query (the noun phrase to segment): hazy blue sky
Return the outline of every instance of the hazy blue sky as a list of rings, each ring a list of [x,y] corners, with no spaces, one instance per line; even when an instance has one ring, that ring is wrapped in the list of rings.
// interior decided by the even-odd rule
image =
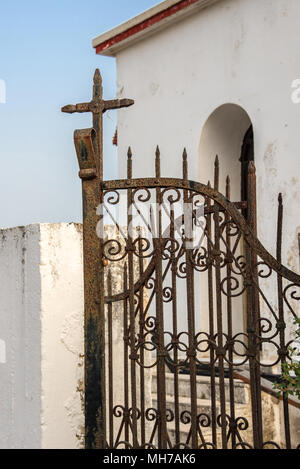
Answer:
[[[115,96],[116,86],[115,63],[114,59],[96,55],[91,43],[94,37],[158,3],[158,0],[16,0],[12,2],[0,0],[0,80],[5,80],[7,89],[7,103],[0,105],[0,147],[1,169],[0,198],[0,228],[40,222],[68,222],[81,220],[81,190],[76,157],[73,145],[73,129],[91,127],[90,115],[67,115],[60,112],[61,105],[89,100],[91,96],[92,79],[95,67],[99,67],[103,75],[104,97],[110,99]],[[116,153],[111,143],[116,124],[116,111],[111,111],[105,119],[105,178],[116,177]]]

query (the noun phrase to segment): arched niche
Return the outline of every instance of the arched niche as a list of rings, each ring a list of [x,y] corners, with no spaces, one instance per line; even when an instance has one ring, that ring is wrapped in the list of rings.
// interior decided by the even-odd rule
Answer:
[[[205,123],[202,130],[199,146],[198,173],[198,180],[206,184],[209,179],[213,185],[214,161],[217,154],[219,156],[220,166],[220,192],[225,193],[225,182],[228,174],[231,180],[231,201],[239,201],[246,196],[245,181],[245,175],[248,169],[248,161],[254,159],[253,138],[253,129],[251,120],[247,112],[241,106],[234,104],[228,103],[220,106],[214,110]]]
[[[198,180],[205,184],[209,181],[214,185],[214,163],[217,154],[219,158],[220,168],[220,180],[219,191],[226,195],[226,177],[230,175],[231,185],[230,201],[235,202],[248,200],[247,181],[249,161],[254,160],[254,143],[252,122],[246,111],[238,105],[229,103],[220,106],[211,113],[203,127],[199,144],[198,175]],[[246,329],[245,313],[246,309],[246,297],[242,295],[232,300],[232,313],[233,333],[240,333]],[[207,278],[202,275],[199,280],[198,299],[201,312],[201,329],[209,332],[209,319],[207,311],[209,311],[208,284]],[[224,332],[227,332],[226,313],[227,309],[226,296],[222,295],[222,308],[224,320]],[[243,254],[243,244],[237,248],[236,256]],[[214,322],[218,321],[214,310]],[[247,216],[247,209],[242,212]]]

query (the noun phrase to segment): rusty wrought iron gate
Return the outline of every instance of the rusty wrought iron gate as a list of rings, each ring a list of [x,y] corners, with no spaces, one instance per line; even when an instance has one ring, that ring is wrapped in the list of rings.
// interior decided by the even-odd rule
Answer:
[[[282,265],[281,253],[283,208],[281,195],[278,204],[277,237],[277,258],[273,257],[261,244],[256,236],[255,169],[253,162],[249,164],[248,195],[249,202],[230,202],[230,178],[226,179],[226,197],[220,193],[219,160],[216,160],[213,186],[189,181],[187,155],[183,153],[183,173],[181,179],[163,178],[160,169],[160,151],[156,150],[154,178],[133,179],[131,150],[128,151],[128,174],[125,180],[102,181],[102,114],[106,109],[132,105],[130,100],[102,101],[101,75],[96,71],[93,100],[89,103],[62,108],[66,112],[93,112],[95,128],[75,132],[75,141],[83,187],[85,302],[85,392],[86,448],[203,448],[291,448],[290,404],[298,405],[285,395],[282,399],[283,419],[269,425],[270,416],[277,404],[268,400],[268,384],[291,357],[292,324],[297,315],[299,299],[300,277]],[[241,213],[247,211],[247,220]]]

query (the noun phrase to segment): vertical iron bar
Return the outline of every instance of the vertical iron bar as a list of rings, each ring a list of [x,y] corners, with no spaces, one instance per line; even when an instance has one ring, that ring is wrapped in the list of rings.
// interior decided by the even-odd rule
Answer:
[[[114,448],[114,420],[113,407],[114,409],[113,400],[113,389],[114,382],[113,371],[113,336],[112,313],[112,302],[108,302],[107,311],[108,316],[107,320],[108,326],[108,378],[109,408],[109,436],[110,448]],[[107,278],[108,286],[107,291],[109,298],[112,296],[112,284],[111,271],[109,270]]]
[[[230,345],[229,352],[229,383],[230,405],[230,414],[232,426],[235,421],[235,398],[234,387],[233,364],[233,352],[232,345]],[[226,273],[228,289],[228,294],[231,287],[231,253],[230,255],[231,249],[230,224],[230,215],[226,212],[225,218],[226,222],[226,233],[227,255],[227,262]],[[227,296],[227,317],[228,337],[228,341],[231,342],[233,337],[232,320],[232,299],[229,293]],[[226,196],[229,201],[231,197],[231,183],[229,175],[226,181]],[[232,441],[232,448],[234,448],[236,443],[236,436],[235,431],[232,431],[231,439]]]
[[[186,216],[192,216],[192,211],[187,210],[187,205],[190,201],[189,200],[188,190],[183,190],[185,210],[184,211],[185,243],[186,271],[187,308],[188,322],[189,352],[188,350],[190,370],[190,388],[191,410],[191,426],[192,446],[193,450],[198,448],[197,421],[197,391],[196,368],[196,357],[195,334],[195,320],[194,297],[194,270],[192,262],[192,249],[187,248],[186,242],[192,242],[191,238],[187,240],[187,233],[189,237],[193,234],[187,230],[187,226],[191,227],[192,220],[187,220]],[[186,149],[184,149],[183,156],[183,180],[188,182],[188,170]]]
[[[128,301],[126,297],[123,301],[124,317],[123,321],[124,339],[123,337],[124,345],[124,409],[125,431],[125,442],[129,444],[129,368],[128,364],[129,344],[128,316]],[[124,267],[124,277],[123,282],[124,288],[124,292],[126,292],[128,287],[128,282],[127,265],[125,262]]]
[[[283,281],[282,276],[278,274],[277,276],[278,292],[278,302],[279,320],[277,326],[279,330],[280,345],[280,349],[284,350],[286,346],[285,341],[285,330],[286,326],[284,318],[283,297]],[[282,261],[282,237],[283,215],[283,207],[282,194],[279,194],[278,203],[278,216],[277,239],[277,260],[281,265]],[[290,423],[289,412],[288,395],[285,393],[283,393],[283,401],[284,419],[285,433],[286,449],[291,449]],[[286,357],[282,355],[281,358],[281,362],[282,374],[283,372],[283,368],[286,361]]]
[[[97,178],[91,181],[83,181],[83,242],[84,258],[85,322],[85,445],[87,449],[104,449],[106,446],[106,418],[105,351],[105,327],[104,304],[104,267],[101,260],[99,264],[99,255],[102,259],[102,241],[97,236],[96,231],[96,227],[98,220],[96,214],[96,208],[99,202],[99,183]]]
[[[97,207],[100,206],[98,215],[103,222],[103,212],[102,208],[103,196],[102,184],[103,180],[103,112],[109,109],[114,109],[131,106],[135,101],[126,99],[106,101],[102,99],[103,90],[101,72],[97,68],[94,75],[93,98],[91,102],[65,106],[60,110],[69,114],[91,112],[93,116],[93,129],[75,131],[74,138],[80,169],[80,177],[82,181],[83,209],[83,244],[84,266],[84,295],[85,321],[84,325],[85,343],[85,445],[87,449],[93,448],[97,449],[106,447],[106,393],[105,370],[105,323],[104,300],[104,266],[102,262],[103,252],[103,239],[97,236],[96,228],[98,223]]]
[[[156,205],[157,203],[156,217],[158,228],[158,239],[155,240],[156,260],[156,265],[155,270],[156,274],[155,278],[156,288],[156,321],[158,346],[157,381],[158,412],[159,416],[158,436],[158,445],[159,449],[167,449],[167,433],[166,410],[166,395],[165,372],[165,361],[166,353],[164,345],[164,325],[163,302],[163,291],[162,268],[162,229],[161,206],[161,192],[160,188],[156,188]],[[156,178],[160,178],[160,152],[157,146],[155,165]]]
[[[214,306],[213,283],[212,253],[211,241],[212,239],[212,224],[211,203],[211,199],[207,196],[207,207],[208,211],[207,216],[207,246],[209,263],[208,270],[208,289],[209,311],[209,327],[210,349],[210,362],[211,376],[210,380],[211,394],[211,406],[212,428],[212,441],[216,448],[217,446],[217,426],[216,419],[217,421],[216,402],[216,391],[215,368],[215,356],[213,344],[214,340]],[[210,182],[208,182],[208,188],[212,188]]]
[[[98,155],[94,144],[96,136],[94,129],[75,131],[74,139],[80,170],[79,176],[82,180],[83,220],[83,247],[84,269],[84,331],[85,353],[85,448],[90,449],[106,448],[106,417],[105,376],[105,333],[104,298],[104,266],[102,261],[103,255],[103,245],[102,232],[98,237],[96,229],[99,218],[103,221],[103,213],[102,208],[103,194],[101,182],[97,175],[97,162]],[[97,216],[97,209],[100,203],[100,210]]]
[[[97,174],[100,181],[103,181],[103,114],[102,110],[97,113],[93,112],[93,127],[96,132],[96,136],[95,143],[96,153],[98,156],[96,163]],[[93,93],[93,101],[98,102],[96,101],[102,100],[103,94],[102,78],[99,69],[96,69],[94,76]]]
[[[260,348],[257,337],[260,335],[259,312],[259,293],[256,286],[258,283],[257,260],[257,256],[254,250],[248,245],[246,249],[247,264],[250,270],[249,279],[250,283],[247,287],[247,313],[249,321],[248,327],[250,356],[249,361],[251,381],[251,389],[253,420],[253,431],[254,445],[255,449],[261,449],[263,445],[263,430],[262,413],[261,390],[261,380],[259,360],[260,352]],[[248,226],[256,237],[257,231],[256,208],[256,172],[254,162],[250,161],[248,171],[248,195],[247,216]]]
[[[214,248],[214,253],[216,268],[215,266],[216,288],[216,296],[217,318],[217,354],[219,361],[219,378],[220,400],[221,415],[222,445],[223,449],[227,449],[226,420],[226,403],[224,371],[224,361],[225,351],[223,345],[223,333],[222,310],[221,283],[221,271],[220,264],[221,260],[220,243],[220,213],[218,204],[215,202],[214,207],[215,241]],[[215,162],[215,182],[214,187],[217,192],[219,189],[219,160],[217,155]]]
[[[128,254],[129,284],[129,298],[130,320],[130,350],[131,370],[131,391],[132,415],[133,448],[138,449],[137,420],[137,401],[136,378],[136,364],[137,356],[135,346],[135,318],[134,295],[134,273],[133,254],[134,248],[132,238],[132,214],[133,200],[132,189],[128,189],[128,218],[127,222],[128,230],[128,239],[127,248]],[[128,167],[127,176],[128,180],[132,180],[132,153],[130,147],[128,150]]]
[[[260,444],[258,428],[259,427],[257,411],[258,402],[257,401],[256,377],[255,368],[255,357],[256,351],[254,335],[255,333],[253,322],[252,307],[252,291],[251,282],[247,286],[247,332],[248,338],[249,360],[250,384],[251,400],[252,414],[253,440],[253,444],[255,449],[260,449]],[[251,258],[249,245],[246,248],[246,262],[250,269]]]
[[[146,442],[145,439],[146,435],[145,434],[145,384],[144,355],[144,348],[142,345],[140,348],[140,399],[141,421],[141,445],[144,446]],[[143,338],[146,318],[144,312],[144,289],[142,285],[139,291],[139,308],[140,314],[139,327],[139,340],[141,344],[144,340]],[[139,274],[141,278],[144,271],[144,263],[142,249],[142,239],[139,242]]]
[[[176,274],[177,266],[175,248],[175,241],[174,208],[175,207],[171,206],[171,210],[170,237],[174,244],[172,251],[171,257],[172,267],[172,306],[173,328],[174,351],[173,355],[174,365],[174,403],[175,411],[174,409],[175,427],[175,444],[177,447],[180,443],[180,423],[179,400],[179,388],[178,365],[178,333],[177,310],[177,285],[176,283],[177,279]]]

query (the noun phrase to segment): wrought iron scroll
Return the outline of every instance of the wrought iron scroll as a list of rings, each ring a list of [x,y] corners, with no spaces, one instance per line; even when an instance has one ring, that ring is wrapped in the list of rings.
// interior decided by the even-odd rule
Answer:
[[[102,117],[105,110],[131,106],[132,100],[103,101],[101,75],[97,70],[94,77],[93,99],[88,103],[64,106],[63,112],[93,112],[93,128],[74,132],[75,143],[82,181],[85,315],[85,448],[161,448],[236,449],[292,447],[289,400],[283,396],[284,434],[283,441],[279,441],[265,429],[261,374],[279,372],[289,359],[292,341],[287,326],[299,315],[300,277],[282,264],[283,200],[279,196],[277,231],[277,254],[275,259],[257,238],[255,170],[254,163],[250,162],[248,178],[248,201],[231,202],[231,181],[227,176],[225,197],[220,192],[220,166],[216,158],[213,186],[188,180],[187,152],[183,152],[182,179],[161,177],[160,150],[156,149],[155,178],[133,178],[133,155],[129,148],[127,178],[122,180],[103,181]],[[104,224],[105,214],[109,216],[116,233],[112,235],[109,226],[100,237],[96,227]],[[199,244],[191,245],[189,231],[190,226],[201,231]],[[114,317],[122,327],[122,337],[117,337],[120,347],[116,348]],[[237,379],[237,371],[249,373],[249,386]],[[139,215],[142,226],[133,226],[133,209]],[[114,215],[114,210],[123,211],[123,222],[119,222]],[[188,384],[188,396],[182,396],[184,379]],[[120,206],[122,197],[126,199],[125,208]],[[246,311],[246,324],[240,323]],[[250,405],[245,396],[250,391]],[[165,213],[169,221],[165,226]]]
[[[124,400],[113,408],[113,415],[119,419],[118,436],[111,447],[140,448],[226,448],[239,449],[280,447],[282,443],[267,438],[264,423],[260,382],[262,370],[270,369],[271,373],[288,359],[289,342],[285,332],[288,315],[296,315],[300,284],[300,276],[281,265],[282,201],[279,197],[278,232],[278,246],[276,259],[265,249],[256,236],[255,213],[249,209],[247,221],[240,212],[247,207],[245,202],[230,203],[230,177],[226,181],[226,198],[219,191],[219,163],[216,159],[214,187],[188,180],[186,150],[183,155],[183,179],[162,178],[160,174],[160,151],[156,149],[156,178],[132,179],[132,152],[128,153],[128,179],[102,182],[105,204],[118,202],[122,193],[127,194],[128,208],[136,203],[157,203],[158,211],[157,238],[148,240],[141,232],[134,237],[125,234],[124,229],[117,227],[120,238],[118,248],[112,249],[115,239],[107,240],[103,255],[109,264],[122,262],[124,283],[123,291],[109,292],[105,300],[108,305],[123,302],[124,320]],[[203,244],[195,248],[187,247],[185,236],[185,214],[175,214],[175,204],[179,201],[193,204],[193,223],[199,223],[198,197],[203,199],[205,224]],[[199,329],[198,319],[203,313],[195,300],[198,276],[207,276],[207,329]],[[249,369],[251,401],[248,414],[244,404],[239,403],[240,390],[237,386],[236,368]],[[155,372],[157,405],[147,408],[145,371],[149,369]],[[199,408],[199,393],[202,385],[200,377],[206,369],[209,382],[209,406],[205,412]],[[188,375],[190,394],[188,407],[183,411],[180,390],[180,379],[184,374]],[[237,299],[241,299],[247,312],[247,323],[243,330],[235,330],[236,314],[243,315],[243,311],[237,309]],[[289,420],[289,404],[284,400],[285,447],[291,447]],[[249,193],[255,190],[255,169],[252,163],[249,169]],[[162,206],[169,209],[169,226],[164,230],[161,221]],[[269,288],[276,277],[279,303],[275,304]],[[150,208],[145,230],[155,225],[153,209]],[[172,371],[172,406],[165,400],[170,390],[169,376]],[[186,306],[179,305],[183,281],[185,285]],[[178,322],[180,315],[186,315],[186,329],[182,330]],[[266,345],[272,352],[272,360],[264,361]],[[172,317],[171,328],[165,327],[168,314]],[[181,239],[174,235],[181,231]],[[128,226],[132,221],[129,214]]]

